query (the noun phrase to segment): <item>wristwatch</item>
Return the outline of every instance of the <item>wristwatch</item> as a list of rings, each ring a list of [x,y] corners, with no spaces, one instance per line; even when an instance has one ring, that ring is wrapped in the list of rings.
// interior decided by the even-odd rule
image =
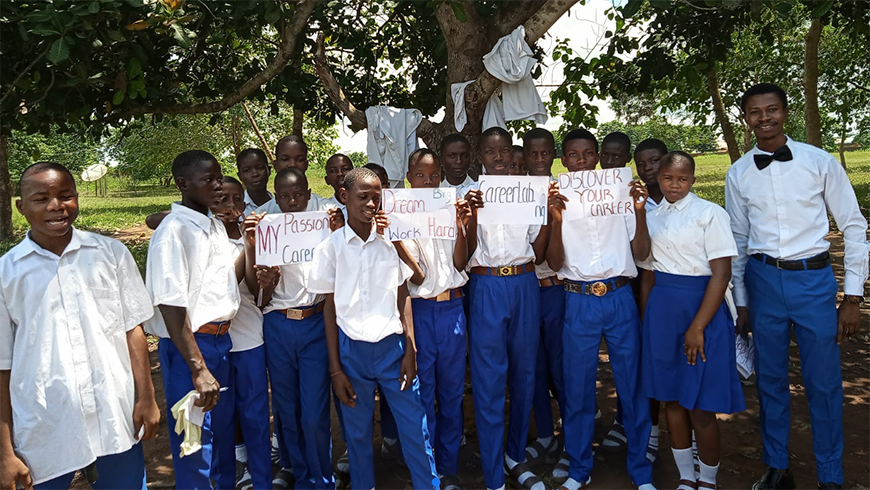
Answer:
[[[844,295],[844,301],[852,304],[861,305],[864,303],[864,298],[863,296],[851,295]]]

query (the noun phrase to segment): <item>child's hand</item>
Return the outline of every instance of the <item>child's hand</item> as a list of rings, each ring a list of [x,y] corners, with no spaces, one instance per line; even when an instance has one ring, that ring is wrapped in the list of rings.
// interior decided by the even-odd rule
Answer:
[[[552,223],[561,222],[563,217],[563,212],[566,208],[566,204],[564,204],[570,200],[561,193],[557,182],[551,182],[548,191],[548,205],[549,211],[552,217]]]
[[[400,368],[400,390],[403,391],[410,388],[417,374],[416,356],[413,350],[407,350],[402,360]]]
[[[736,333],[744,336],[751,332],[751,328],[749,320],[749,311],[748,307],[743,307],[739,306],[736,307],[737,311],[736,326]]]
[[[266,214],[265,212],[259,214],[253,213],[245,218],[243,222],[243,231],[246,244],[250,246],[255,246],[256,240],[256,229],[260,221]]]
[[[344,216],[340,208],[331,208],[327,210],[329,217],[329,225],[332,232],[336,231],[344,226],[345,224]]]
[[[193,386],[201,397],[193,403],[196,406],[202,407],[203,411],[209,411],[215,407],[218,402],[220,395],[220,385],[211,373],[206,367],[202,367],[202,369],[192,376],[193,380]]]
[[[640,180],[634,180],[629,183],[631,188],[630,193],[636,210],[640,210],[644,209],[646,200],[648,197],[648,191]]]
[[[689,364],[695,366],[698,357],[700,357],[701,361],[706,362],[706,359],[704,351],[704,332],[702,328],[698,328],[693,325],[685,332],[685,344],[684,348],[688,363]]]
[[[478,189],[469,190],[465,197],[465,199],[469,204],[472,210],[475,210],[484,206],[484,200],[483,202],[482,192]]]
[[[3,489],[10,489],[14,490],[19,484],[28,490],[33,490],[33,481],[28,468],[24,462],[15,454],[9,454],[0,459],[0,483]]]
[[[281,274],[280,269],[276,266],[269,267],[256,265],[254,266],[259,287],[262,289],[274,289],[277,285],[280,279]]]
[[[376,229],[377,233],[383,235],[385,231],[385,229],[389,227],[390,223],[389,219],[387,217],[382,209],[377,211],[375,217]]]
[[[463,228],[467,226],[469,222],[472,215],[472,210],[469,202],[463,199],[458,199],[455,204],[456,208],[456,219],[461,228]]]
[[[153,396],[149,397],[141,397],[135,402],[133,412],[134,437],[138,437],[141,428],[145,428],[141,439],[152,439],[156,437],[161,416],[159,408]]]
[[[221,213],[216,213],[215,216],[222,221],[228,223],[234,223],[239,221],[239,219],[243,214],[234,207],[236,206],[230,206],[227,212]]]
[[[333,374],[332,379],[333,390],[335,394],[343,404],[351,408],[355,407],[355,399],[357,398],[350,381],[346,374],[341,371]]]

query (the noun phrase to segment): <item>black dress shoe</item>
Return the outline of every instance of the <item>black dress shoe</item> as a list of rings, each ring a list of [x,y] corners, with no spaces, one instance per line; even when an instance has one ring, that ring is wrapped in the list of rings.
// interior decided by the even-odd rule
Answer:
[[[790,470],[786,470],[784,474],[780,472],[780,470],[770,467],[768,467],[761,479],[752,485],[752,490],[776,490],[781,489],[792,490],[796,488],[794,478]]]
[[[842,485],[835,483],[831,482],[821,483],[823,482],[818,482],[818,489],[823,490],[842,490]]]

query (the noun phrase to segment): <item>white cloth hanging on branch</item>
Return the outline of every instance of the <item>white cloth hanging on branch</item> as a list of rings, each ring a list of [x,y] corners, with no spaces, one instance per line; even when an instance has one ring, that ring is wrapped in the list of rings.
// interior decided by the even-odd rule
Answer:
[[[457,132],[461,132],[467,123],[467,115],[465,107],[465,91],[467,86],[475,81],[473,80],[464,82],[451,84],[451,94],[454,104],[454,122]],[[483,118],[482,131],[495,126],[507,129],[503,105],[501,100],[495,92],[487,102]]]
[[[401,109],[384,106],[373,106],[365,110],[367,121],[367,156],[369,162],[379,164],[385,168],[392,187],[403,184],[407,172],[408,160],[410,153],[417,149],[416,131],[422,120],[422,113],[416,109]]]
[[[546,110],[531,77],[531,71],[537,62],[531,49],[525,41],[525,32],[523,26],[519,26],[510,34],[499,39],[492,50],[483,57],[483,62],[487,71],[495,77],[503,82],[501,89],[503,98],[505,120],[533,120],[540,125],[545,124],[548,118]]]

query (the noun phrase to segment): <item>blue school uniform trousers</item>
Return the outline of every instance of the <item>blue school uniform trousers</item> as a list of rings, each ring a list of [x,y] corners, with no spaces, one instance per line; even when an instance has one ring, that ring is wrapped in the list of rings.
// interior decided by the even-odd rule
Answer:
[[[98,476],[96,482],[91,486],[95,490],[147,490],[144,457],[141,441],[135,444],[131,449],[121,453],[99,457],[95,461]],[[68,490],[77,472],[73,471],[69,473],[33,486],[35,490]]]
[[[748,294],[749,315],[756,351],[756,378],[760,407],[764,463],[774,468],[785,469],[789,467],[788,439],[790,430],[789,347],[792,328],[798,344],[803,380],[806,390],[812,424],[813,446],[817,467],[818,481],[842,484],[844,479],[842,466],[843,434],[842,412],[843,396],[839,346],[836,342],[837,330],[836,296],[838,287],[831,267],[813,270],[783,270],[750,257],[746,265],[744,279]]]
[[[392,334],[377,342],[353,341],[339,328],[339,348],[342,370],[349,379],[357,398],[354,407],[343,406],[340,411],[344,421],[344,433],[347,443],[350,468],[350,481],[352,488],[366,490],[375,488],[372,442],[373,430],[373,418],[376,388],[387,399],[397,423],[397,427],[403,453],[415,489],[436,489],[440,488],[431,447],[426,416],[420,396],[419,377],[415,377],[404,391],[400,390],[401,363],[405,352],[405,340],[403,335]]]
[[[565,305],[565,293],[563,285],[553,285],[549,286],[541,286],[539,290],[540,304],[540,339],[536,363],[536,376],[533,406],[538,438],[552,437],[554,425],[550,396],[551,379],[561,415],[564,409],[564,386],[562,337],[563,332]]]
[[[652,483],[652,465],[645,457],[651,426],[648,398],[642,396],[640,381],[640,324],[638,310],[630,287],[626,285],[599,297],[566,290],[566,304],[563,337],[563,371],[571,374],[565,377],[565,411],[562,415],[566,449],[570,458],[569,476],[580,483],[587,482],[593,466],[592,445],[595,425],[598,355],[602,335],[606,343],[618,397],[622,401],[627,442],[627,470],[635,485]],[[576,283],[582,288],[597,281]],[[601,281],[607,283],[618,278]]]
[[[334,479],[331,461],[332,449],[329,404],[330,382],[329,377],[328,356],[322,312],[299,320],[287,318],[286,312],[274,311],[264,314],[264,335],[266,359],[271,387],[274,410],[280,416],[282,439],[296,481],[295,489],[334,489]]]
[[[219,335],[194,333],[194,337],[207,367],[221,387],[226,387],[227,391],[221,393],[217,405],[210,411],[205,413],[201,434],[202,449],[198,453],[180,458],[180,445],[184,437],[175,433],[176,420],[169,409],[189,392],[194,389],[190,370],[185,360],[170,338],[160,338],[158,351],[167,407],[167,421],[177,489],[212,489],[211,479],[217,483],[217,489],[235,489],[235,460],[234,387],[231,381],[231,370],[229,356],[232,342],[229,334]]]
[[[470,321],[469,346],[474,407],[483,474],[487,488],[496,489],[504,485],[504,454],[518,462],[524,461],[535,383],[535,363],[540,335],[539,283],[534,272],[508,276],[470,275],[471,315]],[[504,387],[509,384],[511,400],[506,451],[504,441],[506,392]]]
[[[248,455],[248,466],[254,489],[271,488],[271,463],[269,401],[265,352],[264,344],[248,350],[230,352],[230,362],[235,395],[235,411],[244,439]]]

